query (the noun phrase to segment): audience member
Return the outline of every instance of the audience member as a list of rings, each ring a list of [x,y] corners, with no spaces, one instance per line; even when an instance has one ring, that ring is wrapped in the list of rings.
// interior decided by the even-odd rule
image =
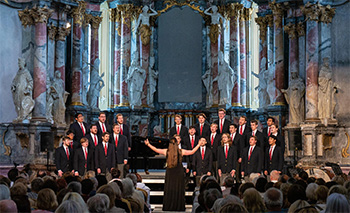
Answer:
[[[37,206],[38,212],[42,211],[43,210],[52,211],[50,212],[55,211],[58,205],[56,195],[53,190],[49,189],[50,188],[46,188],[39,191],[37,201]]]
[[[71,200],[67,200],[63,202],[62,203],[56,210],[55,213],[88,213],[88,211],[83,211],[81,207],[77,202]]]
[[[108,196],[105,194],[101,194],[97,193],[96,195],[92,197],[87,201],[88,209],[91,212],[104,213],[108,211],[110,205],[110,201]]]
[[[0,184],[0,201],[2,200],[6,200],[10,199],[10,191],[8,187],[9,186],[3,185],[5,184]]]
[[[283,196],[282,192],[278,189],[274,188],[269,188],[264,194],[264,199],[265,205],[268,211],[273,212],[279,212],[282,210],[283,202]]]
[[[7,200],[1,200],[0,203],[0,212],[3,213],[9,213],[18,212],[17,206],[15,202],[13,200],[9,200],[9,199]]]
[[[342,212],[346,213],[350,212],[350,206],[349,202],[343,194],[335,193],[332,194],[328,196],[327,200],[325,213],[331,213],[335,212],[339,213]]]
[[[67,188],[71,190],[71,192],[75,192],[79,194],[81,194],[82,188],[82,187],[81,183],[76,181],[73,181],[69,183],[67,187]]]
[[[244,205],[250,213],[251,212],[265,212],[265,206],[262,198],[258,191],[254,188],[250,188],[246,190],[243,195],[243,201]],[[270,193],[271,195],[271,192]]]
[[[315,183],[311,182],[307,187],[305,193],[306,191],[306,196],[308,200],[308,203],[311,204],[316,204],[317,200],[316,194],[315,192],[318,187],[319,186]]]

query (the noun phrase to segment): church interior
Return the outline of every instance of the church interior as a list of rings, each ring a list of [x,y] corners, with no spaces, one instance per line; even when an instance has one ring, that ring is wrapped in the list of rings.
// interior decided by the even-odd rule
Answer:
[[[36,170],[55,168],[55,149],[59,147],[71,124],[75,122],[77,113],[81,113],[88,125],[98,123],[100,112],[104,112],[110,126],[117,122],[118,114],[123,114],[125,124],[129,125],[132,139],[130,170],[143,170],[144,155],[150,155],[148,160],[150,172],[158,175],[164,168],[165,159],[145,152],[143,139],[148,138],[161,145],[171,136],[169,131],[175,125],[176,115],[182,115],[182,125],[188,127],[195,126],[199,113],[204,113],[208,125],[219,119],[218,110],[225,109],[225,118],[238,125],[241,117],[245,116],[249,127],[250,121],[257,120],[259,132],[268,126],[267,119],[272,116],[285,142],[284,153],[284,171],[289,168],[318,169],[331,168],[329,163],[339,165],[346,175],[350,170],[350,110],[347,106],[350,101],[350,91],[347,86],[350,75],[350,26],[350,0],[136,0],[0,0],[0,173],[4,174],[16,164],[21,168],[28,163]]]

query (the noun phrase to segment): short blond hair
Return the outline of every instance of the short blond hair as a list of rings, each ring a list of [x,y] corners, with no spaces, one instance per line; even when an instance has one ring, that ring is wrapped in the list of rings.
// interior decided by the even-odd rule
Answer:
[[[182,116],[178,114],[177,115],[176,113],[175,118],[180,118],[182,121]]]

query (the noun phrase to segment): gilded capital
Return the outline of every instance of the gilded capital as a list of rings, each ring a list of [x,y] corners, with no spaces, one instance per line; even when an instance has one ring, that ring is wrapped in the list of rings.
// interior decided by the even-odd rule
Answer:
[[[123,20],[128,19],[130,19],[131,18],[133,14],[135,9],[133,5],[131,4],[124,4],[122,5],[118,5],[117,8],[120,12],[123,19]]]
[[[296,30],[299,37],[305,36],[305,24],[302,22],[298,22],[296,26]]]
[[[94,29],[98,29],[100,24],[102,21],[102,17],[96,16],[92,16],[91,19],[91,27]]]
[[[83,22],[82,26],[85,28],[86,27],[90,24],[91,20],[93,17],[91,14],[87,14],[85,13],[84,15]]]
[[[18,14],[23,26],[26,27],[30,25],[33,25],[34,23],[34,21],[30,13],[30,10],[27,8],[23,10],[19,10],[18,13]]]
[[[283,16],[284,14],[285,9],[286,9],[285,5],[281,3],[277,3],[274,1],[275,2],[271,2],[270,1],[269,6],[271,9],[273,13],[273,15],[278,16]]]
[[[48,36],[50,40],[55,40],[55,37],[57,33],[57,27],[53,25],[49,25],[51,26],[48,26],[47,31],[48,29]]]
[[[61,27],[60,26],[57,30],[56,40],[63,41],[65,41],[66,37],[67,36],[68,36],[71,31],[71,28]]]
[[[272,14],[267,15],[264,17],[266,17],[268,26],[272,28],[274,25],[274,20],[273,22],[274,19]]]
[[[318,4],[311,4],[309,1],[308,3],[301,7],[301,10],[306,17],[306,20],[314,21],[318,22],[321,12],[320,6],[321,8],[322,6]]]
[[[288,23],[288,24],[284,26],[284,31],[288,34],[290,39],[295,39],[297,36],[297,30],[296,32],[297,27],[296,24]]]
[[[243,7],[243,5],[238,3],[231,3],[226,6],[225,15],[227,19],[232,19],[230,18],[237,19],[235,18],[239,17],[239,13],[240,11]]]
[[[252,9],[250,8],[244,8],[240,10],[240,21],[249,21],[251,19]]]
[[[84,15],[86,7],[86,3],[83,1],[79,1],[79,3],[78,7],[73,8],[71,12],[72,17],[73,15],[73,20],[74,24],[79,24],[77,25],[82,26],[84,18]]]
[[[53,10],[48,8],[47,6],[43,7],[35,7],[30,10],[30,13],[35,23],[47,23],[48,18],[50,17],[53,12]]]
[[[266,41],[267,29],[267,18],[265,17],[257,17],[259,18],[255,18],[256,23],[259,25],[260,35],[261,42],[264,43]]]
[[[333,18],[335,14],[335,10],[336,10],[335,8],[331,8],[331,6],[329,5],[325,6],[322,6],[321,8],[321,12],[320,21],[325,23],[327,24],[331,23]]]

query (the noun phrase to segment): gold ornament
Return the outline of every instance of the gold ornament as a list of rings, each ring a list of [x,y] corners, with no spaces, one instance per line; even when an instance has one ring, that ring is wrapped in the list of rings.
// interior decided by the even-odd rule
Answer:
[[[57,32],[57,27],[53,25],[52,25],[48,27],[48,36],[50,40],[54,40]]]
[[[29,12],[31,15],[35,23],[47,23],[48,18],[52,15],[53,11],[54,10],[50,9],[45,5],[45,7],[36,7],[32,8]]]
[[[306,20],[314,21],[318,22],[319,20],[320,12],[321,14],[320,5],[318,4],[311,4],[309,1],[308,3],[301,7],[301,10],[306,17]]]
[[[79,3],[78,7],[74,8],[73,8],[71,13],[73,17],[74,24],[79,24],[77,25],[82,26],[84,18],[85,11],[86,7],[86,2],[82,1],[79,1]]]
[[[28,8],[27,8],[23,10],[19,10],[18,13],[18,14],[23,26],[26,27],[34,24],[34,21],[30,13]]]
[[[260,33],[260,38],[262,43],[264,43],[266,39],[267,33],[267,18],[265,17],[257,17],[259,18],[255,18],[256,23],[259,25]]]
[[[212,24],[210,27],[209,37],[212,44],[213,42],[213,44],[217,43],[219,35],[221,34],[221,25],[217,24]]]
[[[59,27],[57,32],[56,39],[57,40],[61,41],[65,41],[66,37],[67,36],[68,36],[71,31],[71,28]]]
[[[305,24],[303,22],[299,22],[296,26],[296,29],[298,37],[306,36],[305,35]]]
[[[288,23],[288,24],[284,26],[284,31],[288,34],[290,39],[295,39],[297,37],[297,33],[296,29],[297,29],[296,25],[291,23]]]
[[[331,7],[332,6],[329,5],[321,7],[321,12],[320,21],[325,23],[327,24],[331,23],[333,18],[335,14],[335,10],[336,10],[335,8],[331,8]]]
[[[150,42],[150,37],[152,33],[150,26],[142,24],[139,29],[140,31],[141,40],[143,45],[148,45]]]

